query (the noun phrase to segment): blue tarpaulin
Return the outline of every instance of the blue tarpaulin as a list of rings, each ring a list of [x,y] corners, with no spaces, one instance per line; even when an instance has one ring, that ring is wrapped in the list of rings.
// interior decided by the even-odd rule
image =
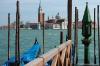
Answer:
[[[25,66],[23,65],[33,60],[39,56],[41,51],[41,47],[37,40],[36,40],[34,44],[31,49],[30,49],[26,52],[20,57],[20,65],[23,66]],[[4,66],[14,66],[15,62],[15,57],[11,57],[9,61],[7,61],[2,65]],[[9,62],[9,65],[8,64]]]

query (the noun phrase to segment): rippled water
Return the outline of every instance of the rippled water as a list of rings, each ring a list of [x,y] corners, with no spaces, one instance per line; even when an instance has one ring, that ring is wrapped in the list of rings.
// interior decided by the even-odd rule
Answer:
[[[34,42],[35,37],[37,37],[38,41],[41,45],[42,47],[42,30],[21,30],[20,33],[20,50],[21,54],[25,52],[26,51],[31,48]],[[64,35],[64,42],[65,42],[67,31],[68,30],[45,30],[45,52],[46,52],[51,49],[55,47],[56,46],[58,46],[60,42],[60,31],[63,31]],[[7,60],[7,30],[0,30],[0,66]],[[83,54],[84,56],[84,46],[81,41],[82,39],[81,30],[79,30],[78,35],[79,40],[78,41],[78,52],[79,56],[78,54],[79,59],[79,63],[81,64],[85,63],[82,61],[84,61],[83,57],[84,58]],[[10,52],[11,54],[9,55],[14,56],[15,50],[14,52],[15,46],[15,31],[13,30],[11,30],[10,46]],[[92,64],[94,59],[93,58],[93,52],[94,54],[93,49],[93,45],[94,47],[93,42],[93,36],[91,37],[92,41],[89,47],[90,56],[89,56],[91,64]],[[98,44],[96,43],[96,48],[97,62],[98,60]],[[74,31],[72,31],[73,35],[72,36],[73,41],[74,39]],[[96,41],[97,43],[97,32],[96,34]]]

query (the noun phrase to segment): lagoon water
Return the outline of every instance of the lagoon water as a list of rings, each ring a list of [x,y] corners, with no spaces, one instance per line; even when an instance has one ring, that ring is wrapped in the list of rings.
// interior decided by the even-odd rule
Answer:
[[[38,41],[41,45],[42,47],[42,37],[43,39],[42,34],[42,30],[20,30],[20,50],[21,54],[23,53],[32,47],[32,46],[34,42],[36,36]],[[64,35],[64,42],[65,42],[67,31],[68,30],[45,30],[45,52],[46,52],[55,47],[56,46],[61,45],[59,44],[60,42],[60,31],[63,31]],[[0,30],[0,66],[7,60],[7,41],[8,39],[7,40],[8,33],[7,35],[7,30]],[[79,29],[78,34],[78,55],[79,59],[78,63],[81,64],[85,63],[84,62],[84,45],[83,45],[81,40],[83,39],[81,32],[81,29]],[[15,50],[15,30],[11,30],[10,41],[10,56],[14,56]],[[93,56],[94,54],[93,49],[94,51],[93,46],[94,48],[93,39],[93,34],[92,32],[91,40],[92,40],[90,45],[89,46],[89,53],[90,63],[93,64],[94,56]],[[98,50],[97,35],[97,29],[96,32],[96,52],[97,64],[98,62]],[[72,32],[72,40],[73,40],[72,42],[74,43],[74,29]]]

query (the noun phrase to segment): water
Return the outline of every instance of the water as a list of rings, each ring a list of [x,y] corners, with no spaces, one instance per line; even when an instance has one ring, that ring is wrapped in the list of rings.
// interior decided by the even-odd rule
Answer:
[[[38,40],[38,41],[41,45],[42,47],[42,30],[21,30],[20,35],[20,46],[21,50],[20,48],[21,55],[23,53],[32,47],[32,46],[34,42],[36,36]],[[45,52],[46,52],[51,49],[54,48],[54,47],[59,45],[60,41],[59,42],[60,38],[60,31],[63,31],[64,35],[64,42],[65,42],[67,31],[68,30],[45,30]],[[7,39],[8,41],[7,36],[7,30],[0,30],[0,66],[7,60]],[[84,46],[81,41],[83,38],[81,34],[81,30],[79,28],[78,36],[79,40],[78,41],[79,45],[78,43],[78,52],[79,56],[78,54],[79,60],[79,64],[83,64],[84,62],[84,55],[83,57],[84,53]],[[10,46],[11,48],[10,47],[10,52],[11,54],[9,55],[14,56],[15,46],[15,30],[11,30]],[[93,45],[94,47],[93,42],[93,36],[92,37],[91,36],[92,41],[89,47],[90,56],[89,56],[91,64],[93,64],[93,59],[94,61],[93,57],[94,59],[93,55],[94,51],[93,53]],[[96,50],[97,62],[98,60],[98,44],[96,43]],[[74,31],[72,31],[73,35],[72,33],[72,40],[74,40]],[[96,34],[96,41],[97,43],[97,33]],[[97,32],[97,30],[95,31]],[[93,35],[93,32],[92,34]]]

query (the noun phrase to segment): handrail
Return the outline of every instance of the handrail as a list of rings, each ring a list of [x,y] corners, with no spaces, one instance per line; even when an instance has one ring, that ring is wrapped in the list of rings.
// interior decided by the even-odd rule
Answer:
[[[71,49],[71,43],[72,45],[71,40],[68,40],[68,41],[62,44],[56,48],[55,48],[51,50],[45,54],[42,55],[36,59],[32,61],[25,65],[26,66],[45,66],[46,63],[50,60],[52,60],[51,66],[59,66],[57,65],[64,66],[70,66],[71,64],[70,58],[71,54],[70,56],[71,52],[70,53]]]

